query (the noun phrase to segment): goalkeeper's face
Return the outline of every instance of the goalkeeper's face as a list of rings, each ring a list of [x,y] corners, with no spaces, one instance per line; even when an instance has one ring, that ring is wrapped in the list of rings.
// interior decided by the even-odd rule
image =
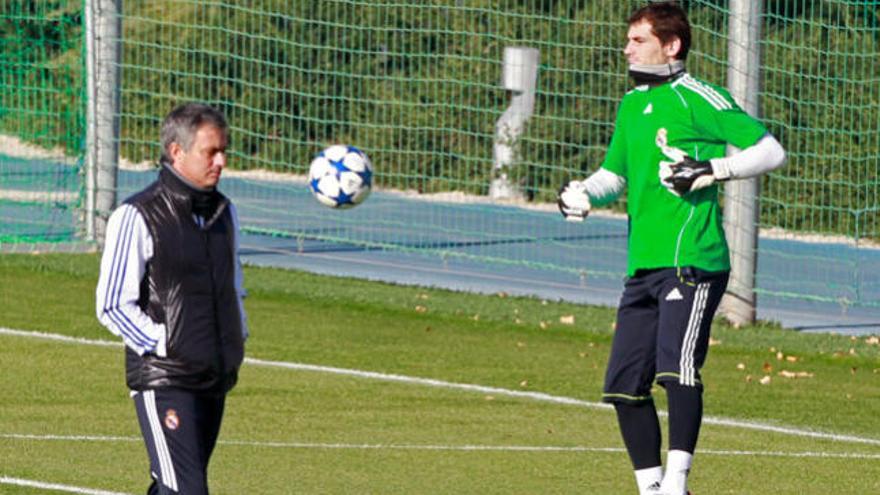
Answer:
[[[681,42],[677,37],[665,44],[654,34],[651,23],[646,20],[642,20],[629,26],[627,37],[627,43],[624,52],[629,64],[648,64],[653,65],[668,64],[674,61],[681,47]]]
[[[197,131],[188,150],[173,142],[170,148],[174,169],[193,184],[202,188],[214,188],[219,181],[221,174],[227,163],[226,150],[228,139],[226,132],[213,125],[207,124],[200,127]]]

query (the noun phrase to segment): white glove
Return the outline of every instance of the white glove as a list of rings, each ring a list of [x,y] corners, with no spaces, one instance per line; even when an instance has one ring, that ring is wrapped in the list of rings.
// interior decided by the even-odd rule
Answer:
[[[585,184],[581,181],[572,181],[560,188],[557,204],[566,221],[581,222],[588,215],[591,208],[590,200],[586,190]]]
[[[680,192],[676,190],[670,181],[673,175],[673,166],[683,161],[687,156],[682,150],[668,145],[666,128],[662,128],[658,130],[655,140],[655,144],[659,147],[661,151],[670,161],[660,161],[658,173],[660,184],[667,188],[673,194],[677,196],[681,196]]]

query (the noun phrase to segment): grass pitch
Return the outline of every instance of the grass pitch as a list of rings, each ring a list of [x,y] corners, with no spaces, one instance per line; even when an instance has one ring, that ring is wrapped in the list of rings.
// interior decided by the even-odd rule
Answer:
[[[634,481],[612,411],[597,405],[612,331],[614,310],[498,295],[486,296],[324,277],[290,271],[250,268],[246,270],[251,336],[239,385],[229,397],[226,418],[210,472],[213,494],[357,493],[597,493],[635,493]],[[870,493],[880,492],[880,349],[875,338],[799,334],[768,325],[735,330],[719,323],[713,330],[714,341],[704,373],[707,415],[690,484],[696,494],[779,494]],[[124,383],[122,348],[0,333],[0,477],[127,493],[143,493],[147,480],[147,460]],[[93,255],[0,255],[0,327],[109,341],[114,338],[96,322],[93,308],[98,259]],[[1,482],[0,493],[51,493]],[[314,364],[298,370],[259,363],[265,362]],[[375,374],[340,374],[337,368]],[[657,392],[658,407],[665,408],[664,393]],[[490,387],[465,389],[460,383]],[[731,419],[747,424],[725,425]]]

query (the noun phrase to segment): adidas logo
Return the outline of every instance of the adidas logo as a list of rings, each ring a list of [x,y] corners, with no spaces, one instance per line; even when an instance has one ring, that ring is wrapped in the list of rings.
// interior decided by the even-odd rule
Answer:
[[[645,108],[642,113],[646,115],[652,113],[653,109],[652,103],[649,103]]]
[[[677,287],[675,288],[669,292],[665,298],[666,301],[673,301],[682,300],[684,299],[678,288]]]

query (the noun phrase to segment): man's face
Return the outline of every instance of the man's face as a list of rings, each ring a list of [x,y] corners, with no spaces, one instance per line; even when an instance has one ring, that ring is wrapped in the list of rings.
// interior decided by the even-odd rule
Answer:
[[[628,40],[624,52],[629,64],[650,64],[654,65],[671,63],[680,49],[680,40],[676,38],[664,45],[657,36],[653,34],[651,24],[645,19],[630,26],[627,35]]]
[[[219,181],[223,169],[226,165],[226,150],[228,139],[224,131],[211,124],[207,124],[200,127],[197,131],[189,150],[185,150],[177,143],[171,143],[170,150],[173,168],[182,176],[198,187],[205,188],[215,187]]]

